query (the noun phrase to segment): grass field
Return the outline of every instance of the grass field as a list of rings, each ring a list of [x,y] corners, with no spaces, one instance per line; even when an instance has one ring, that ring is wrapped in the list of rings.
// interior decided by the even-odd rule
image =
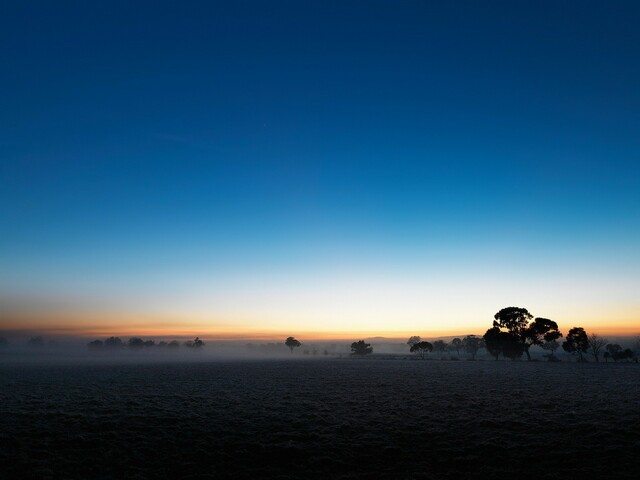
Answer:
[[[106,478],[361,478],[416,479],[556,478],[561,479],[640,478],[640,366],[636,364],[592,364],[527,362],[378,360],[361,359],[241,361],[188,363],[59,366],[0,365],[0,478]]]

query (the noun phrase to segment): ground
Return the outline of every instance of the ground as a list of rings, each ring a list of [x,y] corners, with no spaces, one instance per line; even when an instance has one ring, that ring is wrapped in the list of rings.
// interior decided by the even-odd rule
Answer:
[[[420,479],[555,478],[559,479],[640,478],[640,365],[426,360],[355,359],[243,361],[132,365],[55,365],[45,366],[6,364],[0,367],[0,477],[87,479],[112,478],[357,478]]]

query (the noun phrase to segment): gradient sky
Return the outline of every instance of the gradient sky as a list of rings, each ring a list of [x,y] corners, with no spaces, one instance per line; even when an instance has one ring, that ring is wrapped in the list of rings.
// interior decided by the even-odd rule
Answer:
[[[4,2],[0,10],[0,330],[36,329],[61,333],[222,334],[320,336],[482,333],[500,307],[516,305],[557,321],[565,331],[576,324],[602,331],[640,331],[640,8],[639,2],[539,1],[470,2],[340,1],[312,2]]]

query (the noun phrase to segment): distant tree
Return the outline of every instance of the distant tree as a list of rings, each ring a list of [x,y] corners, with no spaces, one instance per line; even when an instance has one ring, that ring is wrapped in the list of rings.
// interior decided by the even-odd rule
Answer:
[[[611,357],[611,356],[610,352],[606,351],[605,351],[603,355],[604,359],[605,359],[605,363],[609,362],[608,361]]]
[[[608,340],[594,333],[590,333],[587,337],[590,350],[596,361],[599,362],[599,356],[600,352],[604,346],[608,343]]]
[[[151,347],[155,346],[155,342],[152,340],[146,340],[148,341],[144,341],[144,347]]]
[[[494,315],[493,326],[502,329],[506,329],[521,345],[524,352],[527,356],[527,360],[531,360],[529,350],[532,345],[543,345],[544,341],[550,341],[560,338],[562,335],[558,328],[557,323],[548,319],[539,317],[531,321],[533,317],[526,308],[514,307],[508,307],[502,309]]]
[[[45,343],[43,338],[38,336],[39,337],[31,337],[27,343],[28,347],[42,347],[46,344]]]
[[[417,343],[421,342],[421,337],[419,336],[411,336],[406,343],[411,347]]]
[[[128,346],[132,348],[140,348],[144,347],[144,342],[141,338],[137,337],[131,337],[128,342]]]
[[[474,335],[468,335],[462,340],[464,351],[471,356],[471,359],[475,360],[478,350],[483,347],[484,343],[483,339]]]
[[[365,342],[364,340],[360,340],[351,344],[351,355],[364,356],[373,352],[373,349],[370,344]]]
[[[460,351],[463,347],[463,341],[459,338],[454,338],[451,342],[450,347],[456,351],[456,355],[459,356],[460,352]]]
[[[610,357],[616,362],[625,360],[628,361],[633,360],[637,361],[637,357],[632,349],[628,348],[624,350],[619,344],[608,344],[605,348]]]
[[[179,348],[180,345],[178,341],[177,340],[173,340],[169,342],[168,341],[167,347],[170,348],[175,349]]]
[[[556,340],[552,340],[544,343],[542,346],[543,349],[549,351],[548,358],[549,361],[554,361],[558,360],[556,356],[555,355],[555,351],[560,347],[560,343]]]
[[[421,341],[411,345],[410,352],[412,353],[416,353],[423,359],[425,358],[425,354],[433,350],[433,348],[432,344],[426,341]]]
[[[123,344],[122,340],[118,337],[112,337],[114,336],[110,337],[104,341],[104,347],[111,348],[121,347],[124,345]]]
[[[293,354],[294,348],[298,348],[303,344],[293,337],[288,337],[285,341],[285,345],[290,348],[290,350]]]
[[[98,339],[88,343],[88,348],[94,350],[101,349],[103,346],[104,342]]]
[[[588,337],[584,329],[580,327],[575,327],[570,329],[562,346],[565,351],[572,354],[577,354],[579,363],[584,361],[583,354],[587,352],[589,348],[589,344]]]
[[[165,341],[161,341],[158,343],[158,347],[162,348],[166,348],[168,345],[169,344]]]
[[[206,344],[198,337],[197,337],[192,341],[188,341],[183,344],[189,348],[196,349],[196,350],[201,348]]]
[[[437,340],[433,342],[433,351],[441,353],[440,354],[441,359],[443,355],[446,350],[448,345],[445,341],[441,340]]]
[[[8,340],[4,337],[0,337],[0,348],[4,348],[8,346]]]
[[[621,346],[617,344],[607,344],[605,348],[606,352],[606,353],[610,354],[607,356],[615,361],[614,362],[618,360],[619,358],[619,353],[623,350]]]

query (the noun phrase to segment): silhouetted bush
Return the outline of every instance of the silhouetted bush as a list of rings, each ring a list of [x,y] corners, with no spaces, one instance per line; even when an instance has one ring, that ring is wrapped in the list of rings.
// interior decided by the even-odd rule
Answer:
[[[104,344],[104,342],[98,339],[88,343],[88,348],[92,350],[102,349]]]

